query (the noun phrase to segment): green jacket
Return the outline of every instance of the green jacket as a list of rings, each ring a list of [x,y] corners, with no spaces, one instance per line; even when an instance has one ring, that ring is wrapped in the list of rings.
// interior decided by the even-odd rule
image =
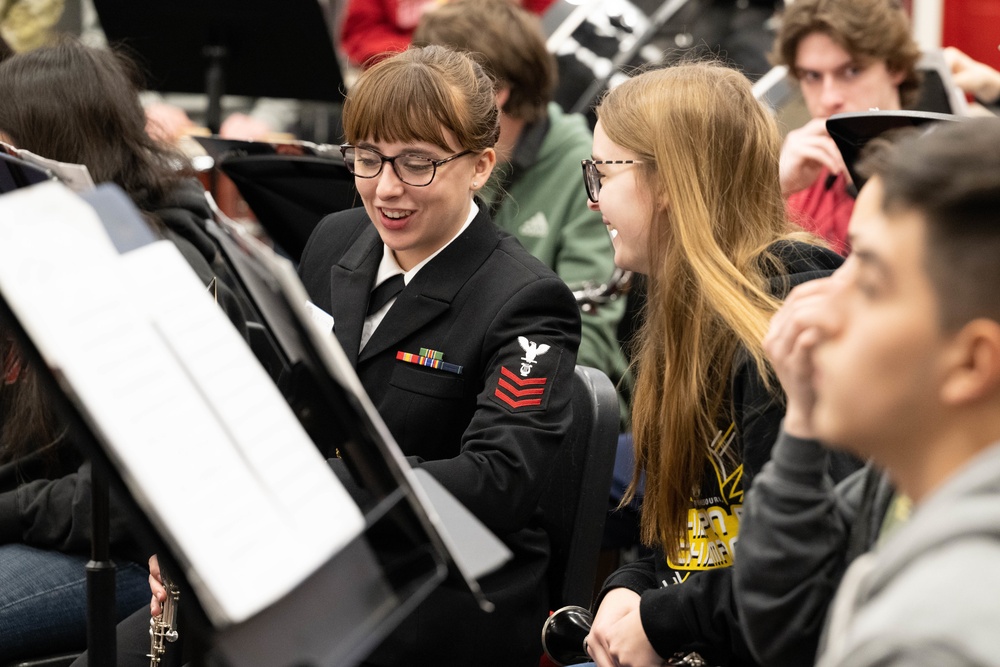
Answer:
[[[549,103],[547,118],[526,127],[515,148],[511,162],[500,166],[482,196],[494,208],[493,217],[497,225],[517,237],[524,247],[556,272],[573,290],[587,280],[600,285],[610,278],[615,268],[613,247],[600,213],[589,210],[582,180],[581,160],[591,157],[592,135],[582,114],[565,114],[557,104]],[[625,312],[625,302],[623,298],[597,309],[596,313],[581,313],[582,335],[577,363],[603,370],[618,387],[625,415],[631,385],[627,377],[627,363],[618,340],[617,328]]]

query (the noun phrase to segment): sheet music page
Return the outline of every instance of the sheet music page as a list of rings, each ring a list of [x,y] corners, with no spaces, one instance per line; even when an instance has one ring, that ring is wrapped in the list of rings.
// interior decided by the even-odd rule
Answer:
[[[367,414],[376,435],[376,445],[396,476],[398,483],[410,487],[422,510],[420,514],[427,520],[428,534],[437,541],[442,554],[446,554],[454,568],[465,580],[470,592],[484,610],[492,610],[492,604],[484,597],[476,580],[507,562],[513,556],[508,548],[436,481],[421,470],[411,468],[366,392],[331,330],[332,317],[325,313],[318,317],[311,311],[307,293],[290,262],[279,256],[225,216],[217,213],[220,224],[237,244],[274,281],[276,292],[281,294],[290,313],[299,323],[310,342],[309,348],[318,356],[318,360],[329,375],[352,394],[359,410]]]
[[[470,591],[482,609],[492,612],[493,604],[483,595],[476,579],[500,566],[512,557],[508,548],[493,535],[465,508],[434,480],[421,482],[417,475],[418,471],[411,468],[360,382],[332,332],[325,326],[318,323],[308,311],[308,296],[291,263],[252,239],[244,238],[246,247],[275,279],[289,300],[288,305],[300,321],[307,323],[305,330],[328,373],[342,385],[353,393],[361,409],[370,415],[372,425],[385,445],[382,454],[395,462],[394,466],[419,499],[426,517],[457,570],[465,580]],[[449,522],[440,514],[442,510],[447,513]],[[434,498],[429,494],[427,487],[432,487]],[[460,540],[470,542],[463,545]]]
[[[0,289],[46,359],[65,378],[131,490],[166,540],[170,541],[210,617],[217,625],[244,620],[284,595],[363,529],[364,518],[316,449],[256,359],[175,247],[162,240],[119,256],[104,234],[94,210],[60,186],[45,184],[0,198]]]

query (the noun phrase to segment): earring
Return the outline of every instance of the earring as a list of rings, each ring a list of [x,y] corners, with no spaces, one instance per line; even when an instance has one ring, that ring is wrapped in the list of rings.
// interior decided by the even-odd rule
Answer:
[[[478,186],[478,182],[473,182],[472,184],[473,188],[477,188]]]

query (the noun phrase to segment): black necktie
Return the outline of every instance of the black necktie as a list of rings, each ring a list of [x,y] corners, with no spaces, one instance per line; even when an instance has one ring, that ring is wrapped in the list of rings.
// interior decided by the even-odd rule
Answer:
[[[390,277],[374,288],[371,292],[367,310],[367,317],[377,312],[402,291],[405,285],[403,274],[398,273]]]

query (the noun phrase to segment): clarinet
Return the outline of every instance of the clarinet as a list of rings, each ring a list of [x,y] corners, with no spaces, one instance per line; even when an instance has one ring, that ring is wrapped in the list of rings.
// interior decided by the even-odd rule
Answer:
[[[607,282],[599,283],[592,281],[587,281],[577,284],[569,285],[581,311],[588,314],[596,312],[602,305],[616,301],[620,297],[628,293],[631,287],[632,272],[616,268]]]
[[[167,592],[167,596],[162,606],[161,615],[150,618],[150,653],[146,656],[150,658],[150,667],[158,667],[166,650],[166,642],[175,642],[178,638],[178,632],[176,628],[177,608],[179,597],[179,589],[161,571],[161,580]]]
[[[557,665],[561,667],[591,660],[584,646],[584,642],[590,631],[593,621],[593,614],[587,609],[577,606],[566,606],[552,613],[542,627],[542,644],[545,654]],[[677,652],[663,663],[665,667],[707,667],[705,660],[697,653]]]

